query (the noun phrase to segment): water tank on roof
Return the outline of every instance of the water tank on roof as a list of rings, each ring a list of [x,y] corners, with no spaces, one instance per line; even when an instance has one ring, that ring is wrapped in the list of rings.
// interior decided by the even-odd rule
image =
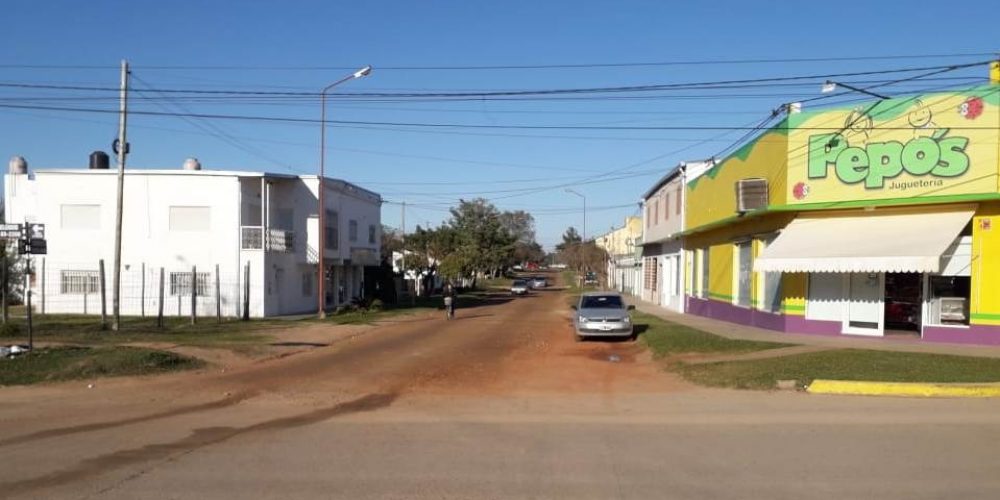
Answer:
[[[109,169],[109,156],[102,151],[95,151],[90,154],[89,161],[89,169]]]
[[[28,167],[27,162],[23,157],[19,156],[13,156],[10,160],[9,164],[9,168],[8,172],[11,174],[27,174]]]
[[[195,158],[189,158],[184,161],[183,168],[184,170],[193,171],[198,171],[202,169],[200,162]]]

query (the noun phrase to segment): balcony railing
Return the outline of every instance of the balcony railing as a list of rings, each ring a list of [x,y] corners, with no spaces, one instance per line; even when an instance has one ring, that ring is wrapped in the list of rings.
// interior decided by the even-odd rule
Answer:
[[[264,229],[259,226],[241,226],[241,249],[246,250],[260,250],[264,249],[266,244],[266,250],[276,252],[292,252],[294,249],[294,232],[285,230],[269,228],[266,232],[266,239]]]

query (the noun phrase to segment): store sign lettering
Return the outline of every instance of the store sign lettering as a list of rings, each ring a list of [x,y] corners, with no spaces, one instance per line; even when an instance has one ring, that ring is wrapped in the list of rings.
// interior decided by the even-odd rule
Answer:
[[[929,176],[943,178],[961,177],[969,168],[970,160],[965,150],[969,142],[967,137],[946,137],[949,129],[939,129],[932,136],[916,137],[904,143],[898,141],[868,142],[862,147],[850,145],[845,137],[839,133],[815,135],[809,138],[809,148],[808,175],[809,179],[826,178],[830,167],[834,167],[835,174],[843,183],[850,184],[864,183],[865,189],[880,189],[884,187],[885,181],[906,172],[913,176]]]

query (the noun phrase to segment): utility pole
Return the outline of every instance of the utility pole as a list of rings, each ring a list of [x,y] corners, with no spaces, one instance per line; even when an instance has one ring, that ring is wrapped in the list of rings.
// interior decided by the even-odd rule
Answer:
[[[120,328],[120,289],[121,267],[122,233],[123,204],[124,179],[126,156],[129,151],[129,147],[126,136],[127,116],[127,100],[129,77],[129,66],[126,60],[121,61],[120,105],[119,128],[118,138],[114,143],[118,166],[115,241],[113,280],[113,317],[112,330],[117,332]]]

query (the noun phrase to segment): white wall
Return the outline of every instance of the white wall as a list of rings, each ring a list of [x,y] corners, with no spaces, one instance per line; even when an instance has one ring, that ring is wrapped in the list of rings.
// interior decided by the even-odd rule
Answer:
[[[809,273],[808,280],[808,299],[806,305],[806,318],[813,320],[835,321],[839,322],[843,320],[843,310],[845,302],[844,275],[839,273]]]
[[[190,314],[190,297],[170,296],[170,272],[189,272],[194,265],[199,273],[210,272],[210,297],[198,297],[198,314],[215,314],[215,265],[219,266],[223,314],[235,316],[242,310],[244,264],[251,263],[250,313],[254,317],[316,311],[315,290],[303,294],[303,281],[309,279],[315,288],[316,264],[308,261],[308,217],[316,215],[316,177],[268,177],[270,198],[262,194],[261,174],[225,172],[147,171],[129,171],[125,183],[122,253],[122,314],[156,314],[160,266],[166,269],[165,314]],[[99,294],[63,293],[59,282],[63,271],[97,271],[100,258],[105,260],[109,314],[114,250],[116,171],[81,170],[77,171],[40,171],[32,175],[7,175],[4,180],[8,222],[34,221],[46,224],[48,254],[45,258],[46,312],[83,313],[99,312]],[[330,180],[325,204],[340,213],[340,248],[327,250],[328,263],[341,264],[355,256],[351,268],[337,275],[354,277],[346,283],[349,296],[359,295],[363,270],[359,252],[378,257],[380,249],[380,199],[377,195],[340,181]],[[262,222],[294,232],[293,252],[241,250],[241,226],[259,226]],[[358,242],[349,242],[348,229],[351,218],[358,221]],[[67,210],[69,226],[63,227],[63,205],[96,206],[100,207]],[[376,225],[375,244],[368,243],[368,224]],[[171,207],[203,207],[174,209],[175,223],[171,230]],[[179,220],[176,215],[196,215],[198,220]],[[87,214],[98,214],[97,220],[87,222]]]

